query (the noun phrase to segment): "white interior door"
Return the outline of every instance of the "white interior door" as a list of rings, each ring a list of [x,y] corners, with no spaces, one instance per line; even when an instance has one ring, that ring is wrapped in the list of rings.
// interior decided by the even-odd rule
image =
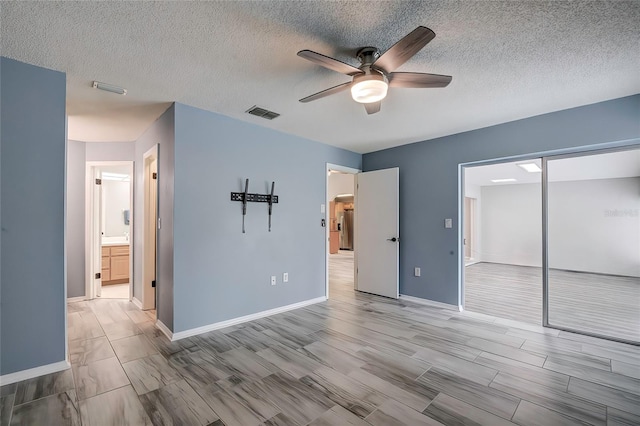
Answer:
[[[102,273],[102,202],[101,170],[97,167],[94,167],[93,179],[93,201],[92,222],[93,222],[91,239],[92,249],[92,256],[94,284],[94,293],[96,297],[101,297],[101,290],[102,278],[95,278],[97,273]]]
[[[158,171],[156,154],[145,158],[145,210],[144,255],[143,282],[143,309],[156,309],[156,288],[152,285],[156,281],[157,229],[158,223],[157,216],[157,173]]]
[[[355,281],[357,290],[396,299],[399,297],[399,168],[393,168],[356,174],[355,219],[355,238],[356,266]]]

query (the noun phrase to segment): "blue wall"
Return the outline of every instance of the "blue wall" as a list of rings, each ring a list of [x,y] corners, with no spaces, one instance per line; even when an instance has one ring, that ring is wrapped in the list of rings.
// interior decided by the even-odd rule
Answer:
[[[66,83],[65,74],[22,63],[4,57],[0,59],[1,149],[0,172],[1,191],[0,318],[0,374],[6,374],[65,360],[65,289],[64,250],[65,150],[65,115]]]
[[[177,103],[175,113],[174,312],[174,333],[322,296],[325,292],[325,229],[320,226],[320,206],[325,203],[326,162],[357,168],[361,167],[361,155]],[[272,180],[276,182],[275,190],[280,202],[273,207],[272,232],[268,232],[268,207],[266,203],[249,203],[246,219],[246,234],[242,234],[241,202],[230,202],[230,191],[242,191],[245,178],[250,178],[250,193],[267,193]],[[271,286],[269,280],[271,275],[277,275],[278,285]],[[289,283],[282,283],[282,272],[289,272]]]
[[[400,167],[400,293],[454,305],[458,304],[458,178],[458,165],[462,163],[591,146],[640,138],[640,94],[614,100],[552,113],[481,129],[371,153],[363,155],[364,171],[393,167]],[[454,229],[444,229],[444,218],[454,218]],[[413,267],[422,267],[422,277],[413,277]]]

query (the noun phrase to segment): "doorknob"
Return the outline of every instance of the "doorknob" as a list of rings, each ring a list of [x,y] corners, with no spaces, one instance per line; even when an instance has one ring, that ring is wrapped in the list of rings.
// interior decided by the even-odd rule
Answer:
[[[394,238],[387,239],[387,241],[391,241],[394,242],[399,241],[399,238],[393,237]]]

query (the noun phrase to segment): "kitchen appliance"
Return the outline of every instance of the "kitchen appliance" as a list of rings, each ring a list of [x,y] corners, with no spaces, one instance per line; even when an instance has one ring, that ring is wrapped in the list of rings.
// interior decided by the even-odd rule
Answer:
[[[337,220],[338,218],[338,226],[340,233],[339,235],[340,247],[341,250],[353,250],[353,228],[354,210],[345,210],[338,213]]]

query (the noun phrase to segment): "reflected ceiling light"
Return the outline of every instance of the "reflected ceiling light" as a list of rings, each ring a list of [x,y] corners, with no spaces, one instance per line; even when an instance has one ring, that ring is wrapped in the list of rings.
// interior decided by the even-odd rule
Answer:
[[[514,182],[517,181],[516,179],[512,178],[507,178],[503,179],[492,179],[491,182],[496,183]]]
[[[360,103],[373,103],[381,100],[386,97],[388,88],[388,80],[383,74],[376,71],[372,71],[371,74],[366,74],[358,75],[353,78],[353,84],[351,87],[351,92],[353,100]]]
[[[516,164],[520,167],[526,171],[530,173],[537,173],[541,172],[541,168],[535,163],[531,162],[533,163],[524,163]]]
[[[108,172],[102,172],[102,176],[100,177],[104,180],[119,181],[129,181],[129,175],[125,174]]]
[[[127,94],[127,90],[123,88],[113,85],[96,81],[93,81],[92,87],[96,89],[98,89],[102,90],[121,95],[125,95]]]

